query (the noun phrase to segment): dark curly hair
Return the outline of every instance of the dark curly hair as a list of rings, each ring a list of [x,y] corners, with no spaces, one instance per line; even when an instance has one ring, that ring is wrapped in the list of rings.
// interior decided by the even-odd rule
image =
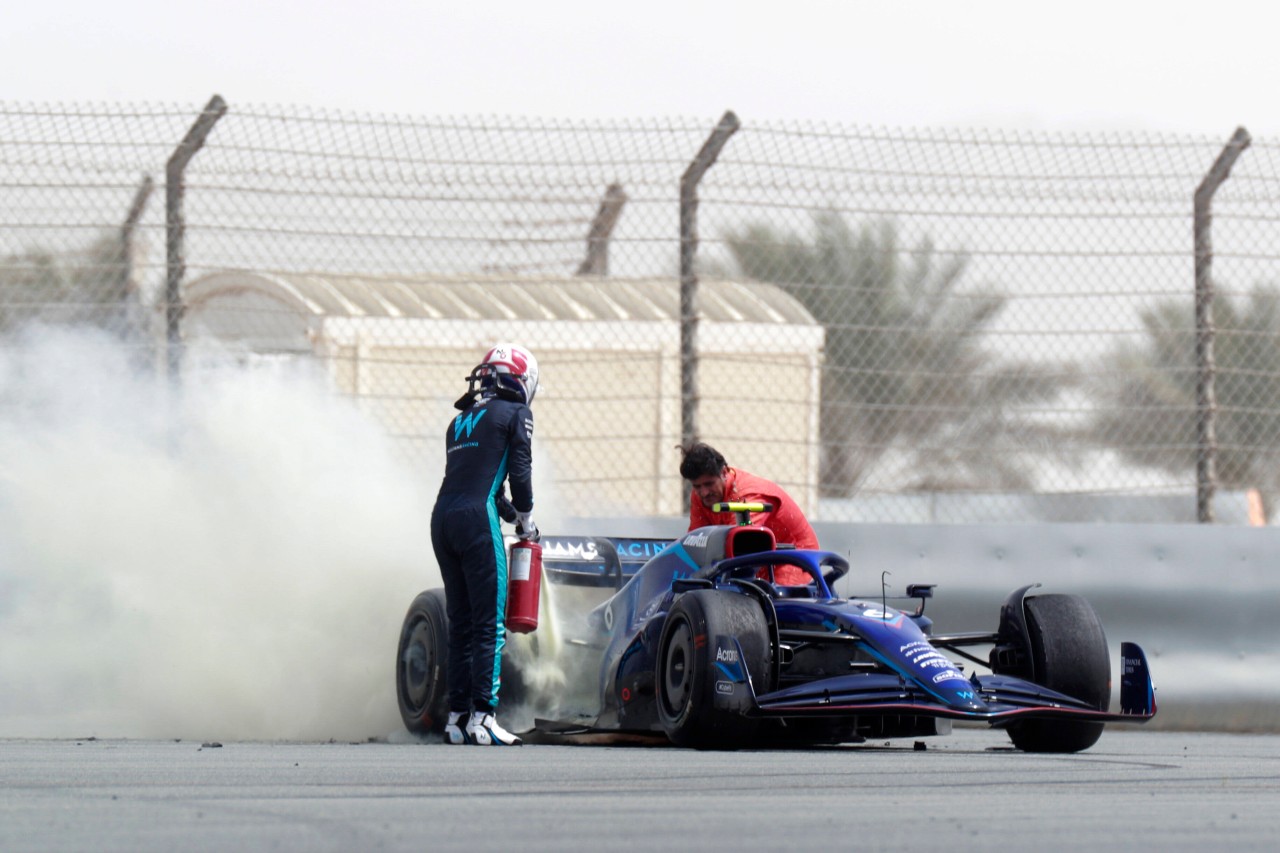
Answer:
[[[707,475],[719,476],[727,464],[725,458],[718,451],[704,443],[698,442],[686,447],[681,447],[682,459],[679,470],[683,479],[691,481]]]

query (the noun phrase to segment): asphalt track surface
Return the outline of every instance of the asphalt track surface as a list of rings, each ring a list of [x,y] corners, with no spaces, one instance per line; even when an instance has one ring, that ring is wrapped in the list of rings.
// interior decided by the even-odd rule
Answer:
[[[220,746],[182,741],[0,740],[0,851],[457,850],[549,851],[706,849],[711,850],[1276,850],[1280,835],[1280,736],[1165,732],[1112,728],[1093,749],[1074,755],[1033,755],[1014,752],[1001,732],[959,728],[949,737],[929,739],[919,751],[910,740],[821,749],[711,753],[650,746],[527,745],[521,748],[452,747],[433,743],[227,743]]]

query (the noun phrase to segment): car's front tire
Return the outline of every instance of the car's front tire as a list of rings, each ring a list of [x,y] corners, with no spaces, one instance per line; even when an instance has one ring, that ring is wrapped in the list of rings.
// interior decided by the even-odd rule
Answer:
[[[658,716],[666,735],[677,745],[706,749],[731,749],[746,745],[759,731],[761,720],[747,716],[754,705],[745,684],[735,684],[718,665],[725,666],[731,674],[738,665],[748,674],[756,693],[768,692],[771,667],[770,637],[762,610],[756,601],[742,594],[719,590],[695,590],[678,597],[667,617],[662,632],[655,676]]]
[[[420,593],[412,603],[403,622],[397,654],[396,683],[398,702],[403,722],[410,732],[421,734],[442,731],[448,710],[446,667],[448,644],[448,626],[443,589],[433,589]]]
[[[1098,710],[1107,711],[1110,701],[1110,657],[1103,627],[1091,605],[1082,596],[1057,594],[1036,596],[1025,599],[1026,620],[1035,682],[1056,691],[1084,701]],[[1056,753],[1079,752],[1098,742],[1104,727],[1103,723],[1047,719],[1019,721],[1008,726],[1008,733],[1015,747],[1027,752]]]

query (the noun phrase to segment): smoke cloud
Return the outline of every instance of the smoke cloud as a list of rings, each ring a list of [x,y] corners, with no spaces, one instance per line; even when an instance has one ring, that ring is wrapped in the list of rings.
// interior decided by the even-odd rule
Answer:
[[[223,354],[191,352],[181,391],[132,366],[127,352],[110,338],[85,331],[41,330],[0,348],[0,736],[267,739],[361,739],[384,736],[402,729],[395,699],[394,659],[401,619],[414,594],[438,583],[427,523],[441,471],[413,467],[350,399],[333,393],[315,366],[283,361],[245,368]]]

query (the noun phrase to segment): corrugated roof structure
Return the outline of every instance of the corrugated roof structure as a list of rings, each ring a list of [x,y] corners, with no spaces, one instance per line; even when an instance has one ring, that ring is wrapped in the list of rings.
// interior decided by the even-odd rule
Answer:
[[[184,292],[189,311],[214,295],[225,295],[230,291],[255,292],[292,305],[299,313],[320,316],[474,319],[679,321],[679,283],[672,279],[615,279],[584,277],[545,278],[475,277],[367,277],[229,271],[209,274],[189,283]],[[800,303],[777,286],[759,281],[702,280],[698,293],[700,318],[712,322],[744,322],[813,325],[816,321]]]

